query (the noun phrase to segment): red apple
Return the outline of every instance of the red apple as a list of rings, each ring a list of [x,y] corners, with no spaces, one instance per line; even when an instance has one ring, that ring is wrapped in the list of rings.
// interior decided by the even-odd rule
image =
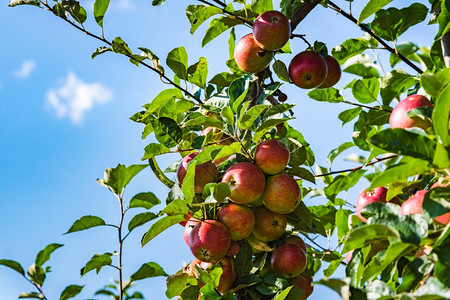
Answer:
[[[196,165],[195,169],[194,188],[195,193],[199,194],[202,193],[204,187],[207,183],[216,182],[218,178],[218,171],[216,166],[211,160],[202,164]],[[191,153],[184,157],[178,166],[177,170],[177,174],[178,182],[182,184],[187,172],[187,168],[188,164],[193,158],[199,154],[194,152],[195,153]]]
[[[294,283],[299,287],[305,292],[303,295],[296,299],[297,300],[304,300],[308,298],[313,292],[314,288],[313,281],[312,277],[305,277],[301,275],[297,276],[298,277],[293,278]]]
[[[230,167],[223,176],[222,181],[229,185],[231,192],[229,199],[234,202],[240,204],[246,204],[255,201],[263,194],[265,186],[265,176],[259,167],[249,162],[240,162]]]
[[[183,234],[184,241],[185,241],[188,246],[189,246],[189,236],[192,230],[197,224],[201,222],[200,220],[191,218],[187,222],[186,220],[185,228]]]
[[[268,52],[260,48],[256,43],[253,37],[253,34],[248,34],[239,40],[235,48],[234,53],[234,57],[237,64],[242,71],[250,73],[257,73],[263,70],[268,66],[272,59],[272,52]]]
[[[296,235],[291,235],[286,239],[285,244],[292,244],[296,245],[302,249],[306,254],[307,252],[307,248],[305,243],[303,240],[303,239]]]
[[[368,221],[363,217],[361,215],[361,210],[366,206],[371,203],[386,203],[387,189],[388,188],[382,187],[378,187],[371,190],[367,189],[360,193],[360,194],[357,199],[356,206],[356,214],[360,217],[363,222],[364,222]]]
[[[233,284],[236,279],[236,274],[234,270],[234,261],[232,257],[226,256],[218,261],[216,264],[220,265],[222,269],[222,275],[220,276],[219,283],[217,287],[217,290],[222,294],[228,290]],[[199,265],[205,270],[210,267],[213,263],[203,262]]]
[[[440,179],[431,186],[430,190],[436,187],[448,187],[450,184],[450,178],[446,177],[441,177]],[[446,225],[449,223],[450,223],[450,212],[449,212],[439,216],[438,216],[433,219],[440,223]]]
[[[329,88],[335,85],[340,80],[342,72],[341,73],[341,68],[337,60],[333,57],[329,55],[328,55],[326,59],[325,59],[327,66],[327,75],[325,80],[318,88],[322,89],[327,88]]]
[[[350,250],[352,251],[347,252],[345,255],[346,262],[349,263],[350,259],[351,260],[354,250]]]
[[[230,248],[226,255],[232,257],[233,257],[238,254],[240,249],[240,245],[235,241],[231,241]]]
[[[253,236],[260,241],[267,242],[275,240],[281,237],[284,233],[286,229],[287,223],[287,219],[286,215],[275,213],[268,210],[265,206],[261,206],[254,209],[255,219],[255,225],[253,231]]]
[[[198,259],[196,258],[189,264],[183,268],[183,273],[187,273],[190,277],[195,277],[195,275],[194,271],[195,265],[199,265],[200,266],[202,262]]]
[[[433,105],[426,97],[421,95],[415,94],[408,97],[398,103],[392,111],[389,119],[389,123],[392,128],[400,128],[404,129],[414,127],[418,127],[427,130],[432,124],[428,120],[424,120],[419,117],[408,117],[407,114],[411,109],[422,107],[433,107]]]
[[[215,220],[206,220],[197,224],[192,230],[189,236],[189,247],[194,256],[204,262],[216,262],[225,256],[229,249],[231,241],[229,232],[225,225]]]
[[[289,76],[293,83],[300,88],[309,89],[315,88],[321,85],[325,81],[327,74],[327,65],[325,59],[318,53],[310,51],[303,51],[295,56],[291,61],[289,67]]]
[[[244,239],[249,236],[252,232],[255,224],[255,217],[252,210],[246,206],[232,203],[228,203],[223,206],[217,213],[217,220],[224,224],[228,228],[232,240],[236,241]]]
[[[267,51],[275,51],[281,49],[288,41],[290,37],[291,33],[291,27],[289,21],[285,15],[278,11],[273,10],[271,11],[267,11],[259,15],[255,20],[253,26],[253,33],[254,39],[257,45],[263,49]]]
[[[279,173],[285,169],[289,161],[290,156],[290,152],[283,143],[275,139],[271,139],[263,142],[258,145],[255,152],[255,162],[258,167],[260,167],[263,172],[271,175]]]
[[[287,214],[293,211],[297,207],[301,200],[301,192],[300,188],[295,179],[291,176],[285,173],[281,173],[279,174],[273,175],[267,178],[266,183],[266,187],[262,196],[263,202],[266,208],[273,212],[281,214]]]
[[[299,275],[305,270],[307,263],[307,259],[306,254],[301,248],[296,245],[292,244],[284,244],[276,249],[272,254],[271,258],[271,262],[272,268],[275,272],[280,274],[288,278],[295,277]]]
[[[422,214],[423,212],[423,203],[424,197],[427,192],[427,190],[420,190],[410,197],[402,204],[401,209],[401,214],[405,215],[414,214]],[[450,222],[450,212],[449,212],[439,216],[438,216],[433,219],[440,223],[446,225]]]

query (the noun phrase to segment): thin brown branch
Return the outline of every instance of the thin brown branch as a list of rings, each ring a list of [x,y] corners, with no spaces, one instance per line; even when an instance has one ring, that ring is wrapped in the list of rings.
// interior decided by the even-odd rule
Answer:
[[[213,2],[217,3],[223,7],[223,8],[217,6],[205,0],[197,0],[200,2],[210,6],[213,6],[222,10],[223,13],[230,16],[231,17],[237,19],[250,26],[253,26],[253,23],[250,21],[237,15],[232,12],[230,12],[225,9],[226,5],[225,5],[219,1],[215,1]]]
[[[381,158],[375,158],[374,161],[368,163],[354,168],[344,170],[328,172],[329,173],[317,174],[313,176],[317,177],[321,177],[336,174],[347,172],[353,172],[360,169],[364,168],[364,167],[372,165],[392,158],[394,158],[400,156],[396,154],[394,155],[388,156]]]
[[[385,47],[385,49],[395,55],[421,75],[423,71],[411,61],[397,51],[386,43],[385,41],[378,36],[372,31],[364,25],[362,24],[358,24],[358,21],[351,15],[344,11],[338,6],[331,1],[328,1],[328,5],[329,7],[345,17],[352,22],[358,26],[364,31],[366,32],[381,44]]]
[[[360,107],[365,108],[372,110],[376,110],[389,112],[389,113],[393,111],[391,110],[380,107],[374,107],[368,106],[361,104],[345,100],[342,101],[342,103],[344,103]]]
[[[306,0],[304,4],[299,7],[293,14],[290,18],[291,28],[292,33],[298,25],[321,1],[322,0]]]
[[[309,42],[305,37],[307,35],[303,34],[291,34],[291,37],[290,38],[292,39],[296,37],[301,38],[308,46],[309,47],[311,48],[312,46]]]

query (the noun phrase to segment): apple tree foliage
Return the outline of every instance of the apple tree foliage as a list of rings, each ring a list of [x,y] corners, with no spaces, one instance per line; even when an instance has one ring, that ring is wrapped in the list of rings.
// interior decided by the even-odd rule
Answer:
[[[423,204],[423,214],[401,215],[399,205],[373,203],[364,208],[361,214],[368,220],[365,224],[354,213],[354,208],[341,196],[364,178],[370,181],[370,188],[383,186],[388,188],[388,200],[396,197],[403,201],[419,189],[427,189],[440,178],[450,176],[450,145],[449,124],[450,102],[450,0],[429,0],[429,5],[407,1],[401,2],[404,7],[391,6],[392,0],[368,0],[357,17],[330,0],[280,0],[276,8],[271,0],[211,0],[187,1],[186,15],[191,27],[184,29],[192,34],[204,23],[209,23],[202,40],[202,46],[213,42],[218,35],[229,34],[228,44],[216,46],[229,48],[228,70],[209,75],[207,58],[201,56],[194,64],[188,64],[188,50],[181,46],[170,51],[163,62],[153,51],[143,46],[132,48],[120,36],[108,41],[103,34],[103,20],[111,0],[95,0],[93,15],[102,32],[94,27],[91,32],[82,25],[89,16],[79,1],[12,0],[8,6],[33,5],[45,9],[103,44],[93,52],[92,58],[110,51],[126,56],[133,65],[146,67],[170,85],[130,119],[143,125],[142,139],[155,138],[143,149],[142,164],[109,168],[99,183],[108,188],[120,201],[119,225],[109,224],[97,216],[84,216],[75,221],[67,233],[89,229],[98,226],[110,226],[119,233],[118,248],[112,253],[95,254],[81,270],[81,275],[108,266],[116,268],[120,274],[116,285],[109,285],[97,291],[96,295],[109,295],[116,299],[140,299],[144,295],[129,290],[136,281],[156,276],[167,276],[167,298],[181,295],[182,299],[197,299],[200,294],[205,299],[296,299],[304,292],[282,276],[263,272],[268,250],[275,246],[249,240],[242,244],[235,260],[237,279],[231,289],[221,296],[216,289],[222,270],[218,266],[208,272],[196,268],[196,278],[181,272],[169,275],[155,262],[146,262],[127,279],[122,278],[122,248],[127,237],[138,226],[149,228],[141,240],[144,247],[170,227],[184,220],[189,212],[198,218],[212,218],[229,193],[228,185],[219,183],[207,184],[200,196],[194,193],[195,165],[208,161],[234,156],[219,165],[219,175],[236,162],[251,161],[255,146],[263,140],[273,138],[281,140],[291,151],[289,166],[283,171],[296,178],[304,196],[325,198],[327,204],[307,206],[302,202],[293,213],[288,214],[289,231],[301,234],[308,244],[306,276],[312,276],[324,265],[324,278],[315,282],[332,288],[344,299],[450,299],[450,225],[442,225],[432,219],[449,211],[450,187],[440,187],[426,194]],[[335,114],[343,124],[352,123],[354,131],[347,141],[328,154],[329,165],[345,150],[353,148],[360,152],[361,167],[335,172],[316,164],[313,149],[300,132],[289,125],[294,104],[278,102],[276,98],[285,85],[291,84],[286,65],[276,57],[291,54],[289,44],[276,53],[270,66],[258,74],[248,74],[241,71],[232,57],[236,41],[235,27],[250,26],[261,12],[278,9],[290,19],[294,36],[298,24],[319,4],[360,27],[362,34],[331,48],[329,54],[336,58],[345,72],[354,75],[352,81],[338,84],[344,88],[314,89],[308,92],[309,101],[324,101],[334,105],[345,103],[355,106]],[[416,109],[408,114],[430,121],[433,125],[428,129],[391,129],[388,124],[390,113],[400,99],[419,92],[426,94],[434,105],[434,109]],[[36,261],[26,272],[17,261],[1,259],[0,264],[18,272],[34,285],[36,292],[20,294],[20,298],[46,299],[42,286],[50,267],[43,266],[62,244],[50,244],[37,254]],[[151,191],[144,191],[127,200],[123,198],[124,189],[134,176],[148,166],[169,190],[164,209],[156,211],[152,208],[161,202]],[[157,158],[169,153],[179,153],[183,157],[193,151],[201,151],[190,163],[182,185],[169,179],[167,174],[175,171],[179,161],[163,170],[158,166]],[[402,34],[427,19],[438,24],[433,45],[429,48],[411,42],[397,43]],[[390,52],[390,70],[383,75],[373,66],[373,60],[368,53],[375,48]],[[315,236],[337,237],[340,245],[333,250],[314,241]],[[61,299],[69,299],[81,293],[83,286],[69,285],[61,294]],[[229,135],[233,141],[227,145],[219,145],[217,132]],[[333,278],[333,273],[342,264],[345,268],[346,278]],[[317,42],[313,46],[326,51],[325,43]],[[163,4],[166,0],[152,0],[154,7]],[[344,255],[351,251],[351,259],[345,264]],[[253,255],[252,247],[261,250],[262,254]],[[133,216],[128,223],[124,223],[125,214]],[[202,134],[207,127],[219,129]],[[401,62],[405,63],[406,70],[396,66]],[[353,1],[341,1],[346,6]]]

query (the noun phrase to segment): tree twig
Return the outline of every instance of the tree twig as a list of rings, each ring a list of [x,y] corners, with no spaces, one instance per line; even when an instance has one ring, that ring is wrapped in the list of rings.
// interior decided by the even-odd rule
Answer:
[[[291,31],[293,32],[298,25],[321,1],[322,0],[306,0],[304,4],[299,7],[293,14],[290,18],[291,26]]]
[[[449,30],[441,39],[442,52],[444,59],[445,65],[447,68],[450,67],[450,32]]]

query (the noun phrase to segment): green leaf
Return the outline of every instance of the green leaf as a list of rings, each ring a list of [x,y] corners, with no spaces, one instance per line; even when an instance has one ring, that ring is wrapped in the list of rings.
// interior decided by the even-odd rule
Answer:
[[[391,166],[381,173],[375,176],[371,182],[370,189],[381,186],[385,186],[391,183],[407,179],[408,177],[416,175],[425,173],[431,169],[431,167],[428,162],[418,159],[416,159],[409,162]]]
[[[340,279],[326,278],[318,281],[315,283],[318,284],[325,285],[333,290],[341,296],[343,300],[349,300],[350,298],[350,288],[349,283],[350,285],[350,279],[348,278]]]
[[[370,143],[379,148],[390,152],[422,159],[432,162],[434,157],[435,146],[435,142],[427,137],[413,132],[398,128],[392,129],[389,128],[377,133],[369,138]]]
[[[370,0],[365,6],[361,12],[358,21],[358,25],[367,18],[378,11],[391,2],[393,1],[391,0]]]
[[[106,253],[99,255],[100,254],[95,254],[86,264],[80,271],[81,276],[83,276],[87,273],[95,269],[96,269],[97,274],[98,274],[103,266],[107,266],[112,264],[111,253]]]
[[[333,198],[339,193],[342,191],[346,191],[356,184],[364,174],[367,171],[365,170],[360,169],[350,173],[346,175],[340,175],[336,176],[331,184],[324,188],[325,193],[328,197]]]
[[[188,55],[184,47],[177,47],[179,48],[175,48],[169,52],[166,59],[166,63],[175,74],[177,76],[181,79],[183,80],[187,80],[188,78],[187,70],[188,68]]]
[[[338,260],[333,260],[329,265],[323,272],[324,272],[324,276],[329,277],[331,277],[336,270],[340,265],[341,261],[342,261],[340,257]]]
[[[214,19],[210,22],[209,27],[206,31],[205,35],[202,41],[202,47],[203,47],[208,43],[227,30],[239,24],[240,24],[244,23],[242,21],[236,18],[226,17],[221,17]]]
[[[256,105],[244,112],[241,112],[241,115],[238,121],[238,127],[244,130],[249,129],[258,118],[270,105]],[[242,110],[245,110],[245,106],[243,106]]]
[[[449,299],[450,297],[450,290],[448,286],[446,286],[436,278],[435,277],[431,277],[427,279],[425,283],[414,292],[413,295],[417,299],[422,299],[426,300],[431,299]]]
[[[129,47],[120,37],[116,37],[112,42],[112,46],[111,44],[112,50],[115,54],[116,53],[127,55],[131,55],[133,54],[130,48]]]
[[[344,99],[339,90],[334,88],[330,88],[326,89],[315,89],[309,92],[308,91],[308,96],[312,99],[318,101],[324,101],[332,103],[338,103],[343,101]]]
[[[351,250],[357,249],[369,244],[375,241],[380,240],[391,238],[401,238],[398,232],[392,228],[386,225],[378,224],[369,224],[358,227],[351,230],[346,239],[342,252],[343,253],[349,252]]]
[[[153,277],[162,276],[168,276],[161,266],[154,262],[147,262],[140,267],[140,269],[130,276],[131,281],[135,281]]]
[[[398,288],[398,293],[400,293],[415,289],[420,282],[427,275],[431,273],[434,267],[434,263],[426,257],[418,257],[406,265],[402,273],[402,282]]]
[[[222,10],[219,8],[215,6],[197,5],[188,5],[186,9],[186,15],[188,19],[191,26],[190,31],[192,35],[198,28],[203,23],[212,16],[217,14],[221,14]]]
[[[205,299],[212,300],[221,300],[222,298],[222,296],[218,293],[213,284],[210,283],[205,285],[200,289],[200,293],[204,296],[201,298]]]
[[[238,277],[242,277],[250,274],[250,272],[252,269],[252,258],[253,252],[251,246],[247,243],[240,245],[240,249],[234,261],[234,265],[236,274]]]
[[[17,262],[13,260],[3,259],[0,260],[0,265],[2,265],[10,268],[16,271],[22,275],[25,276],[25,273],[23,267]]]
[[[440,140],[445,147],[450,145],[449,125],[450,105],[450,101],[447,100],[450,99],[450,85],[447,85],[441,93],[435,104],[435,108],[432,115],[433,127],[436,135]]]
[[[337,235],[339,240],[340,240],[348,233],[350,229],[348,223],[348,217],[353,213],[349,210],[344,210],[341,206],[338,211],[336,213],[336,221]]]
[[[93,59],[97,56],[104,53],[112,51],[112,48],[110,47],[101,46],[103,47],[98,47],[91,56],[92,60]]]
[[[167,277],[166,281],[167,289],[165,293],[166,297],[170,299],[181,294],[186,287],[192,283],[196,283],[196,282],[195,278],[190,277],[187,273],[177,273]]]
[[[27,299],[31,298],[36,299],[44,299],[44,298],[40,293],[34,292],[27,293],[23,292],[21,292],[18,298],[21,299]]]
[[[144,47],[139,47],[138,49],[142,51],[142,52],[141,56],[145,56],[145,58],[149,59],[151,62],[154,68],[162,74],[164,74],[164,69],[160,63],[160,61],[159,57],[155,55],[152,51]]]
[[[397,45],[396,47],[399,54],[401,54],[407,58],[409,58],[413,60],[416,60],[413,55],[414,54],[419,50],[419,48],[416,44],[409,42],[405,43],[402,43]],[[392,52],[389,58],[389,59],[391,67],[393,67],[400,62],[401,62],[401,60],[398,56],[393,53]]]
[[[360,113],[362,109],[360,107],[356,107],[356,108],[349,109],[341,112],[338,116],[338,117],[342,122],[342,126],[356,118]]]
[[[45,272],[43,268],[33,263],[29,268],[27,272],[28,275],[31,280],[31,281],[40,286],[42,286],[45,280],[46,276]]]
[[[161,203],[159,199],[151,192],[143,192],[135,195],[130,201],[129,207],[131,208],[140,207],[144,208],[148,210],[152,208],[152,207]]]
[[[450,30],[450,4],[448,0],[444,0],[446,1],[441,1],[441,5],[440,10],[441,10],[438,17],[439,29],[435,37],[435,40],[438,40]]]
[[[297,176],[303,179],[313,183],[315,184],[315,178],[313,174],[308,170],[304,168],[300,167],[294,167],[285,170],[286,173],[291,175],[293,176]]]
[[[94,5],[94,11],[93,11],[95,19],[97,23],[100,27],[103,27],[103,19],[106,12],[108,8],[110,1],[111,0],[95,0]]]
[[[40,6],[40,4],[39,0],[11,0],[11,1],[8,6],[11,7],[17,6],[20,5],[29,5]]]
[[[182,191],[184,199],[191,203],[195,197],[195,175],[197,162],[194,158],[194,160],[190,161],[188,165],[185,177],[183,180],[182,185]]]
[[[378,78],[373,77],[369,78],[364,78],[355,82],[352,88],[352,93],[355,98],[360,102],[366,104],[371,103],[377,101],[377,97],[380,89],[380,84]]]
[[[338,60],[339,64],[341,64],[345,63],[348,59],[365,51],[369,46],[368,41],[364,39],[360,38],[354,39],[356,38],[354,38],[346,40],[342,45],[337,46],[332,49],[331,54],[334,58]]]
[[[365,54],[359,54],[349,59],[346,63],[343,72],[354,74],[360,76],[364,78],[376,77],[380,77],[379,73],[377,69],[377,66],[369,55]]]
[[[199,62],[190,67],[189,66],[188,72],[189,76],[188,81],[194,84],[203,89],[206,89],[206,83],[208,71],[207,65],[207,61],[205,57],[200,57]]]
[[[381,90],[380,94],[382,98],[385,105],[387,105],[395,98],[399,99],[400,95],[404,92],[409,88],[419,82],[419,80],[411,75],[400,69],[396,69],[391,72],[386,74],[381,80]]]
[[[82,7],[78,1],[70,0],[64,0],[60,3],[65,11],[69,12],[73,19],[77,22],[81,24],[85,22],[87,18],[87,14],[86,10]]]
[[[154,223],[144,235],[141,241],[141,245],[143,246],[149,242],[155,237],[161,233],[168,228],[184,220],[186,220],[185,219],[184,215],[176,215],[172,216],[166,216],[160,219]]]
[[[223,128],[223,124],[222,120],[219,120],[212,118],[204,116],[200,116],[190,120],[185,123],[186,126],[196,126],[201,125],[205,127],[208,127]]]
[[[183,134],[181,129],[178,125],[176,121],[170,118],[164,117],[159,118],[150,120],[155,134],[156,139],[162,144],[167,147],[170,148],[177,146],[181,141],[183,137]]]
[[[275,60],[275,61],[272,66],[273,69],[276,75],[282,80],[286,82],[291,82],[286,65],[280,60]]]
[[[208,183],[205,187],[203,191],[202,196],[205,200],[205,203],[222,203],[225,199],[227,197],[230,195],[230,189],[228,184],[223,182],[219,182],[221,183]]]
[[[336,157],[344,151],[350,148],[355,146],[356,145],[352,142],[346,142],[342,144],[339,147],[332,150],[330,152],[327,157],[327,163],[331,165]]]
[[[123,190],[134,177],[141,171],[147,167],[147,165],[137,164],[131,165],[127,167],[119,163],[115,168],[107,168],[104,173],[104,178],[96,180],[102,185],[109,188],[111,191],[117,195],[120,195],[123,191]]]
[[[286,299],[286,298],[293,287],[294,286],[290,286],[288,287],[282,291],[278,293],[277,294],[273,299],[274,300],[282,300]]]
[[[162,213],[164,213],[168,215],[185,214],[188,214],[189,210],[188,206],[186,201],[181,199],[176,199],[171,202],[167,204],[167,206],[163,209]]]
[[[235,80],[241,76],[232,73],[222,72],[223,73],[216,74],[209,82],[209,83],[214,84],[221,87],[227,87]]]
[[[131,231],[137,227],[141,226],[154,219],[158,217],[159,216],[151,212],[144,212],[134,216],[130,221],[128,225],[128,230]]]
[[[261,0],[257,1],[252,1],[251,8],[252,11],[257,14],[260,14],[264,12],[273,10],[273,5],[272,0]]]
[[[93,227],[106,225],[105,221],[101,218],[100,217],[87,215],[82,217],[74,222],[67,232],[64,234],[85,230]]]
[[[423,202],[423,211],[429,214],[430,217],[432,218],[443,215],[450,211],[450,201],[447,199],[450,199],[450,188],[437,187],[430,190],[425,194]]]
[[[38,253],[36,258],[35,263],[36,265],[41,266],[50,259],[51,254],[56,250],[64,245],[60,244],[53,243],[48,245],[42,250]]]
[[[156,156],[168,153],[170,152],[170,148],[168,148],[165,146],[158,143],[151,143],[144,148],[145,152],[143,158],[142,156],[142,160],[145,160],[150,159]]]
[[[166,89],[161,92],[153,99],[148,108],[148,113],[151,114],[156,112],[165,105],[168,101],[174,97],[178,99],[182,98],[182,94],[181,94],[180,90],[173,88],[169,89]]]
[[[394,7],[389,8],[386,10],[380,10],[376,13],[375,18],[371,23],[371,30],[377,35],[383,39],[390,41],[394,41],[412,26],[424,21],[427,15],[428,11],[427,7],[425,5],[418,3],[413,3],[411,6],[400,9],[400,10]]]
[[[76,296],[81,292],[84,287],[85,286],[74,285],[70,285],[66,287],[61,294],[60,299],[61,300],[66,300],[72,298]]]

